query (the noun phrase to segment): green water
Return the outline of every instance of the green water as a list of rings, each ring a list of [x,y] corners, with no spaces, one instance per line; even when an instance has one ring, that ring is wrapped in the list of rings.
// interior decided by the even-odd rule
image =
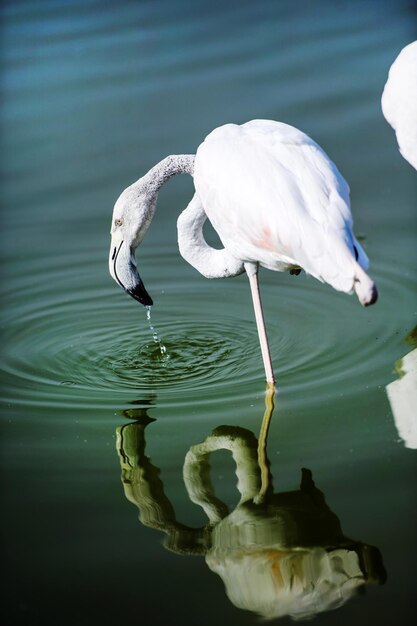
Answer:
[[[3,2],[2,147],[2,525],[5,556],[5,624],[83,625],[110,624],[253,625],[271,601],[277,613],[316,614],[315,624],[412,624],[415,618],[416,491],[415,486],[416,451],[404,445],[385,387],[399,377],[394,364],[414,348],[404,340],[417,323],[416,266],[417,174],[399,154],[392,131],[380,112],[380,97],[390,63],[401,48],[417,36],[415,5],[410,1],[314,2],[67,1]],[[169,153],[192,153],[210,130],[225,122],[242,122],[261,116],[296,125],[318,141],[338,165],[351,187],[355,230],[362,238],[381,297],[376,305],[363,310],[357,300],[310,279],[262,271],[259,276],[278,387],[263,469],[257,469],[256,448],[265,409],[264,373],[246,278],[206,281],[180,258],[176,242],[176,218],[192,196],[191,178],[172,179],[161,192],[156,217],[137,256],[146,286],[154,301],[151,319],[166,352],[154,341],[144,308],[123,294],[107,273],[111,208],[120,191]],[[202,443],[214,430],[213,450],[229,445],[239,457],[239,483],[230,451],[219,450],[193,468],[198,498],[182,474],[189,448]],[[294,557],[292,594],[270,594],[263,576],[271,566],[275,576],[284,554]],[[324,590],[304,612],[298,586],[302,569],[311,588],[322,590],[331,558],[340,576],[332,594]],[[249,506],[238,502],[246,482],[265,495]],[[306,478],[300,489],[301,468],[309,469],[320,495]],[[274,481],[265,487],[268,470]]]

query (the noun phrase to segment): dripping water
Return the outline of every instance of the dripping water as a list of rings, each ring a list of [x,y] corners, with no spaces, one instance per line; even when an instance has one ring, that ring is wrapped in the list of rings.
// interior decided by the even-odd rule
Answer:
[[[166,361],[170,358],[166,347],[160,338],[157,331],[152,323],[151,316],[151,309],[152,307],[148,305],[144,308],[146,308],[146,314],[149,325],[150,330],[152,334],[154,343],[158,346],[161,357],[161,360]]]

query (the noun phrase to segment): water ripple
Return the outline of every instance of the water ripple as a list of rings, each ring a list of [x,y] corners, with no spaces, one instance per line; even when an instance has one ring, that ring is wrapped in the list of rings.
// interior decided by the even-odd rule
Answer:
[[[220,398],[250,395],[254,389],[262,390],[264,374],[248,288],[244,280],[206,282],[198,275],[175,282],[175,290],[154,291],[156,305],[152,312],[152,320],[165,351],[153,337],[144,309],[117,291],[111,284],[105,289],[98,286],[75,292],[64,300],[61,293],[47,288],[48,284],[26,285],[20,311],[8,324],[7,340],[4,347],[3,374],[8,400],[59,405],[120,403],[149,394],[157,395],[159,404],[195,402],[197,396],[204,401]],[[293,404],[304,403],[306,393],[310,403],[323,400],[323,396],[352,394],[381,378],[382,370],[390,371],[383,359],[385,347],[407,333],[412,320],[400,328],[394,314],[398,298],[412,287],[408,277],[389,267],[376,267],[382,303],[368,310],[361,309],[356,300],[306,278],[292,279],[265,272],[261,276],[267,325],[274,365],[280,387],[285,389]],[[154,278],[149,284],[158,285]]]

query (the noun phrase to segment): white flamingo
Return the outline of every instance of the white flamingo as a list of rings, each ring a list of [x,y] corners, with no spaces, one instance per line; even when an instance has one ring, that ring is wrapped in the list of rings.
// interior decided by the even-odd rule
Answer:
[[[417,170],[417,40],[403,48],[391,66],[382,96],[381,104],[383,113],[387,121],[394,128],[401,155]]]
[[[246,272],[249,279],[267,382],[275,382],[263,317],[257,275],[259,266],[278,271],[297,273],[302,269],[319,280],[343,292],[355,291],[361,303],[366,306],[377,300],[376,286],[366,273],[368,259],[353,234],[348,185],[335,166],[318,144],[302,132],[286,124],[265,120],[254,120],[242,125],[228,124],[215,129],[198,148],[196,155],[179,155],[169,156],[156,165],[143,177],[123,191],[115,204],[112,221],[109,266],[112,277],[132,296],[144,305],[153,305],[137,271],[135,250],[142,241],[154,214],[159,188],[173,175],[186,172],[194,177],[195,193],[190,203],[178,218],[178,242],[181,255],[206,278],[226,278]],[[208,217],[225,247],[218,251],[207,244],[203,235],[203,225]]]

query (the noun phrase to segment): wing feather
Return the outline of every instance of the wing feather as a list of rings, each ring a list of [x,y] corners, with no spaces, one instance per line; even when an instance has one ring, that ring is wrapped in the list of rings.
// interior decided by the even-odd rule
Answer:
[[[205,211],[226,248],[236,257],[246,261],[257,261],[271,269],[287,269],[292,265],[299,265],[315,277],[330,283],[337,289],[347,291],[352,288],[354,271],[353,238],[348,185],[334,164],[312,139],[297,129],[282,123],[256,119],[241,126],[229,124],[216,129],[205,140],[198,149],[195,160],[194,181]]]

